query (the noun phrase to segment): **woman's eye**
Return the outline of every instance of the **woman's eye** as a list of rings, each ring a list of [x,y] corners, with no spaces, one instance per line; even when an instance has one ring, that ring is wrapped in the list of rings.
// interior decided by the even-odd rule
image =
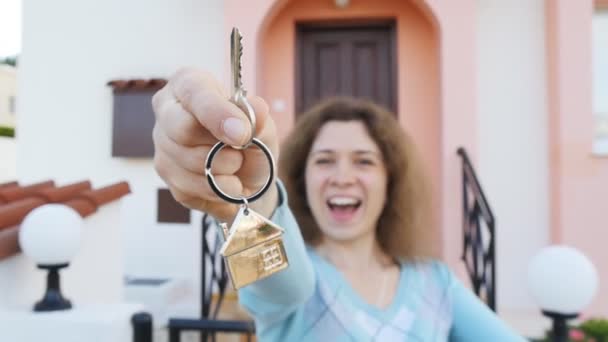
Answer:
[[[328,164],[332,162],[332,160],[330,159],[325,158],[322,158],[315,160],[315,164]]]
[[[361,159],[357,161],[358,164],[363,165],[372,165],[375,163],[372,160],[368,159]]]

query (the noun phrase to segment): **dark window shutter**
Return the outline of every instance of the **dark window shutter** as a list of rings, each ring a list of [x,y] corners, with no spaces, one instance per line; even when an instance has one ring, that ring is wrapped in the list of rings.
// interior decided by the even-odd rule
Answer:
[[[117,157],[153,157],[154,149],[152,138],[152,130],[155,122],[155,118],[151,103],[151,99],[155,91],[149,90],[143,90],[114,93],[114,100],[113,134],[112,145],[112,156]]]
[[[183,206],[174,199],[172,195],[168,189],[158,189],[157,196],[157,223],[191,223],[190,214],[190,209]]]

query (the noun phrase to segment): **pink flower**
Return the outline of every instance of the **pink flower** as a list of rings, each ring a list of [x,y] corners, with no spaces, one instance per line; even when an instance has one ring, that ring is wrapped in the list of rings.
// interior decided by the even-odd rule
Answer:
[[[575,341],[585,341],[585,336],[584,332],[578,329],[570,329],[569,332],[569,339]]]

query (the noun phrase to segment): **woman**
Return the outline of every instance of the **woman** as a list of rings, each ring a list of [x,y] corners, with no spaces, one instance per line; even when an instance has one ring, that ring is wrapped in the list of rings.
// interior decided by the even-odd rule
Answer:
[[[239,290],[239,300],[255,318],[257,334],[262,341],[524,341],[507,327],[481,302],[452,275],[445,265],[432,259],[428,191],[411,143],[390,113],[370,103],[351,99],[332,99],[304,114],[286,143],[280,160],[280,170],[287,192],[280,182],[251,207],[285,229],[284,242],[290,265],[287,269]],[[215,196],[204,177],[203,158],[218,139],[232,145],[241,145],[250,138],[245,115],[227,100],[220,87],[210,75],[186,68],[177,73],[153,99],[157,120],[154,132],[156,169],[169,186],[175,198],[190,208],[206,211],[224,221],[232,219],[237,208]],[[213,172],[221,188],[232,194],[248,194],[258,189],[267,176],[266,159],[255,147],[244,150],[228,150],[219,154],[213,165]],[[267,107],[260,98],[250,98],[257,115],[256,136],[267,144],[276,156],[278,138]]]

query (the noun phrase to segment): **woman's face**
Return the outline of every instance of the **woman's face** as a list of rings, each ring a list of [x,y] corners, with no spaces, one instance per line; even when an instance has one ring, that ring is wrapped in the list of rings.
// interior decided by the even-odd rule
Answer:
[[[364,124],[359,121],[330,121],[323,125],[313,143],[307,160],[305,174],[307,199],[313,215],[325,238],[338,241],[347,241],[356,239],[369,234],[375,234],[377,222],[385,205],[387,186],[387,173],[382,154],[375,142],[369,135]]]

